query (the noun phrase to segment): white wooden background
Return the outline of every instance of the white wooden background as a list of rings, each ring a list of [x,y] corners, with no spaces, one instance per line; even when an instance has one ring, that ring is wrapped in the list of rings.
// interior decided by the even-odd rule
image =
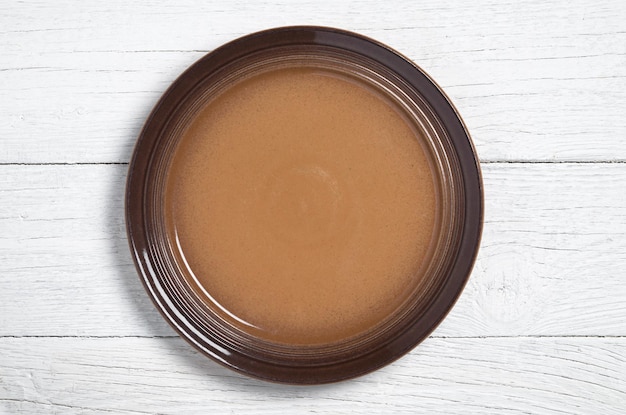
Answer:
[[[626,4],[623,0],[409,1],[371,0],[223,1],[1,1],[0,5],[0,414],[108,414],[305,413],[562,414],[625,414],[626,408]],[[165,89],[185,68],[216,46],[252,31],[293,24],[320,24],[357,31],[385,42],[416,61],[440,83],[458,107],[471,132],[484,167],[486,214],[483,244],[470,283],[450,315],[426,342],[396,363],[357,380],[319,387],[282,386],[249,379],[214,364],[178,338],[155,310],[141,286],[128,253],[123,220],[124,179],[132,148],[144,119]]]

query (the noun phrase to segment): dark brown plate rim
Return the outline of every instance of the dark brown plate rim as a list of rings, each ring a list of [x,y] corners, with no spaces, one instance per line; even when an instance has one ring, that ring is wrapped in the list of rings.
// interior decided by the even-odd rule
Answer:
[[[271,29],[251,34],[230,42],[207,54],[183,73],[163,95],[148,118],[136,143],[127,176],[125,207],[127,234],[132,255],[143,285],[157,308],[175,330],[200,351],[225,366],[250,376],[276,382],[296,384],[316,384],[334,382],[356,377],[373,371],[401,357],[429,336],[450,311],[467,282],[477,255],[483,225],[483,187],[478,159],[467,129],[450,100],[427,74],[407,58],[379,42],[355,33],[334,28],[311,26],[291,26]],[[389,343],[367,354],[340,363],[303,367],[276,364],[251,358],[231,350],[225,352],[220,348],[202,341],[177,317],[170,301],[162,296],[155,285],[161,277],[150,262],[144,211],[147,174],[159,136],[176,107],[206,75],[234,60],[263,49],[290,45],[304,45],[327,46],[363,55],[387,67],[418,91],[430,105],[441,121],[453,143],[459,162],[465,190],[464,221],[459,249],[450,272],[439,295],[416,323]]]

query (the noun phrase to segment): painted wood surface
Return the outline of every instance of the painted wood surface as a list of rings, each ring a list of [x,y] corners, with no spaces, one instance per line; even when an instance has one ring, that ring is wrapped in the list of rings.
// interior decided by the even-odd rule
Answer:
[[[626,59],[626,2],[620,1],[411,1],[198,1],[78,2],[0,1],[0,414],[147,414],[264,413],[619,414],[626,413]],[[480,254],[466,290],[446,320],[423,344],[391,366],[353,381],[319,387],[286,387],[249,379],[210,362],[177,337],[152,306],[140,283],[130,259],[123,223],[123,193],[128,159],[141,125],[160,95],[185,68],[218,45],[247,33],[277,25],[324,24],[353,30],[385,42],[417,62],[446,90],[468,125],[483,163],[486,211],[484,234]]]
[[[626,117],[622,116],[626,95],[626,3],[621,0],[605,1],[449,1],[329,1],[325,0],[284,2],[222,1],[206,2],[187,0],[172,2],[83,1],[78,3],[66,0],[51,2],[0,2],[0,107],[0,163],[79,162],[127,162],[134,140],[143,122],[162,92],[184,69],[207,52],[225,42],[250,32],[281,25],[311,24],[335,26],[359,32],[389,44],[419,64],[442,85],[458,107],[470,129],[482,160],[564,161],[626,160]]]
[[[497,164],[483,165],[486,208],[484,232],[481,249],[471,280],[455,308],[434,335],[440,336],[582,335],[626,336],[626,195],[623,191],[626,180],[626,164]],[[39,336],[133,336],[172,335],[171,331],[150,303],[138,279],[129,253],[124,226],[123,197],[126,165],[64,165],[24,166],[0,166],[1,195],[0,202],[0,274],[12,277],[0,279],[0,293],[11,301],[0,302],[0,335]]]
[[[428,339],[414,352],[386,368],[356,380],[316,387],[300,387],[276,385],[243,377],[208,360],[194,351],[181,338],[128,338],[118,339],[62,338],[42,339],[0,338],[3,357],[0,361],[0,372],[5,396],[0,395],[0,406],[8,413],[43,414],[173,414],[189,413],[206,414],[273,414],[326,413],[385,414],[408,413],[443,414],[559,414],[578,413],[623,415],[626,401],[626,360],[626,338],[517,338]]]

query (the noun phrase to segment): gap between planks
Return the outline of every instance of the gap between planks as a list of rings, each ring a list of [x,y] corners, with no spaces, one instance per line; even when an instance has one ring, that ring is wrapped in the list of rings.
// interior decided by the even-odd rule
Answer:
[[[434,335],[427,337],[431,339],[450,339],[454,340],[459,339],[574,339],[578,338],[589,339],[619,339],[626,338],[626,335],[560,335],[519,335],[515,336],[499,335],[456,336],[446,336]],[[65,338],[70,339],[166,339],[183,338],[177,335],[157,335],[153,336],[137,335],[0,335],[0,339],[41,339],[50,338],[61,339]]]
[[[481,160],[479,164],[562,164],[580,164],[584,165],[601,164],[626,164],[626,159],[617,159],[615,160]],[[0,166],[79,166],[102,165],[123,165],[128,166],[130,162],[31,162],[0,162]]]

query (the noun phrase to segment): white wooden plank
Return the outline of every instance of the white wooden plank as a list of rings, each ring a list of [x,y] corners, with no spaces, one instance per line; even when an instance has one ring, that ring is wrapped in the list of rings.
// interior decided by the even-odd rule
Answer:
[[[126,167],[118,165],[72,166],[0,166],[0,274],[8,277],[0,279],[0,334],[85,334],[90,335],[139,333],[143,335],[172,334],[152,305],[139,281],[132,262],[125,233],[123,203]]]
[[[65,338],[47,339],[1,338],[0,343],[0,408],[8,414],[143,414],[217,413],[294,414],[309,413],[384,414],[407,413],[450,414],[623,414],[626,409],[626,338],[540,338],[430,339],[394,364],[364,377],[330,386],[314,387],[281,386],[246,378],[219,366],[196,352],[179,338],[128,338],[106,339]]]
[[[626,5],[622,0],[553,2],[530,0],[512,2],[474,1],[362,1],[299,0],[286,4],[269,1],[228,1],[204,2],[189,0],[174,2],[73,2],[66,0],[55,2],[2,2],[0,8],[0,163],[78,162],[124,162],[129,159],[132,146],[143,121],[158,98],[181,71],[206,52],[231,39],[253,31],[281,25],[316,24],[343,27],[379,39],[406,54],[429,72],[446,90],[460,110],[475,139],[482,160],[626,160],[626,32],[623,27]]]
[[[590,335],[626,335],[626,287],[624,270],[626,266],[626,196],[622,190],[626,178],[626,164],[505,164],[484,164],[486,213],[483,243],[474,272],[459,302],[435,334],[441,336]],[[0,335],[35,336],[49,335],[132,336],[172,335],[173,331],[166,325],[150,303],[140,284],[129,255],[123,223],[123,197],[126,166],[118,165],[0,166],[0,276]]]

